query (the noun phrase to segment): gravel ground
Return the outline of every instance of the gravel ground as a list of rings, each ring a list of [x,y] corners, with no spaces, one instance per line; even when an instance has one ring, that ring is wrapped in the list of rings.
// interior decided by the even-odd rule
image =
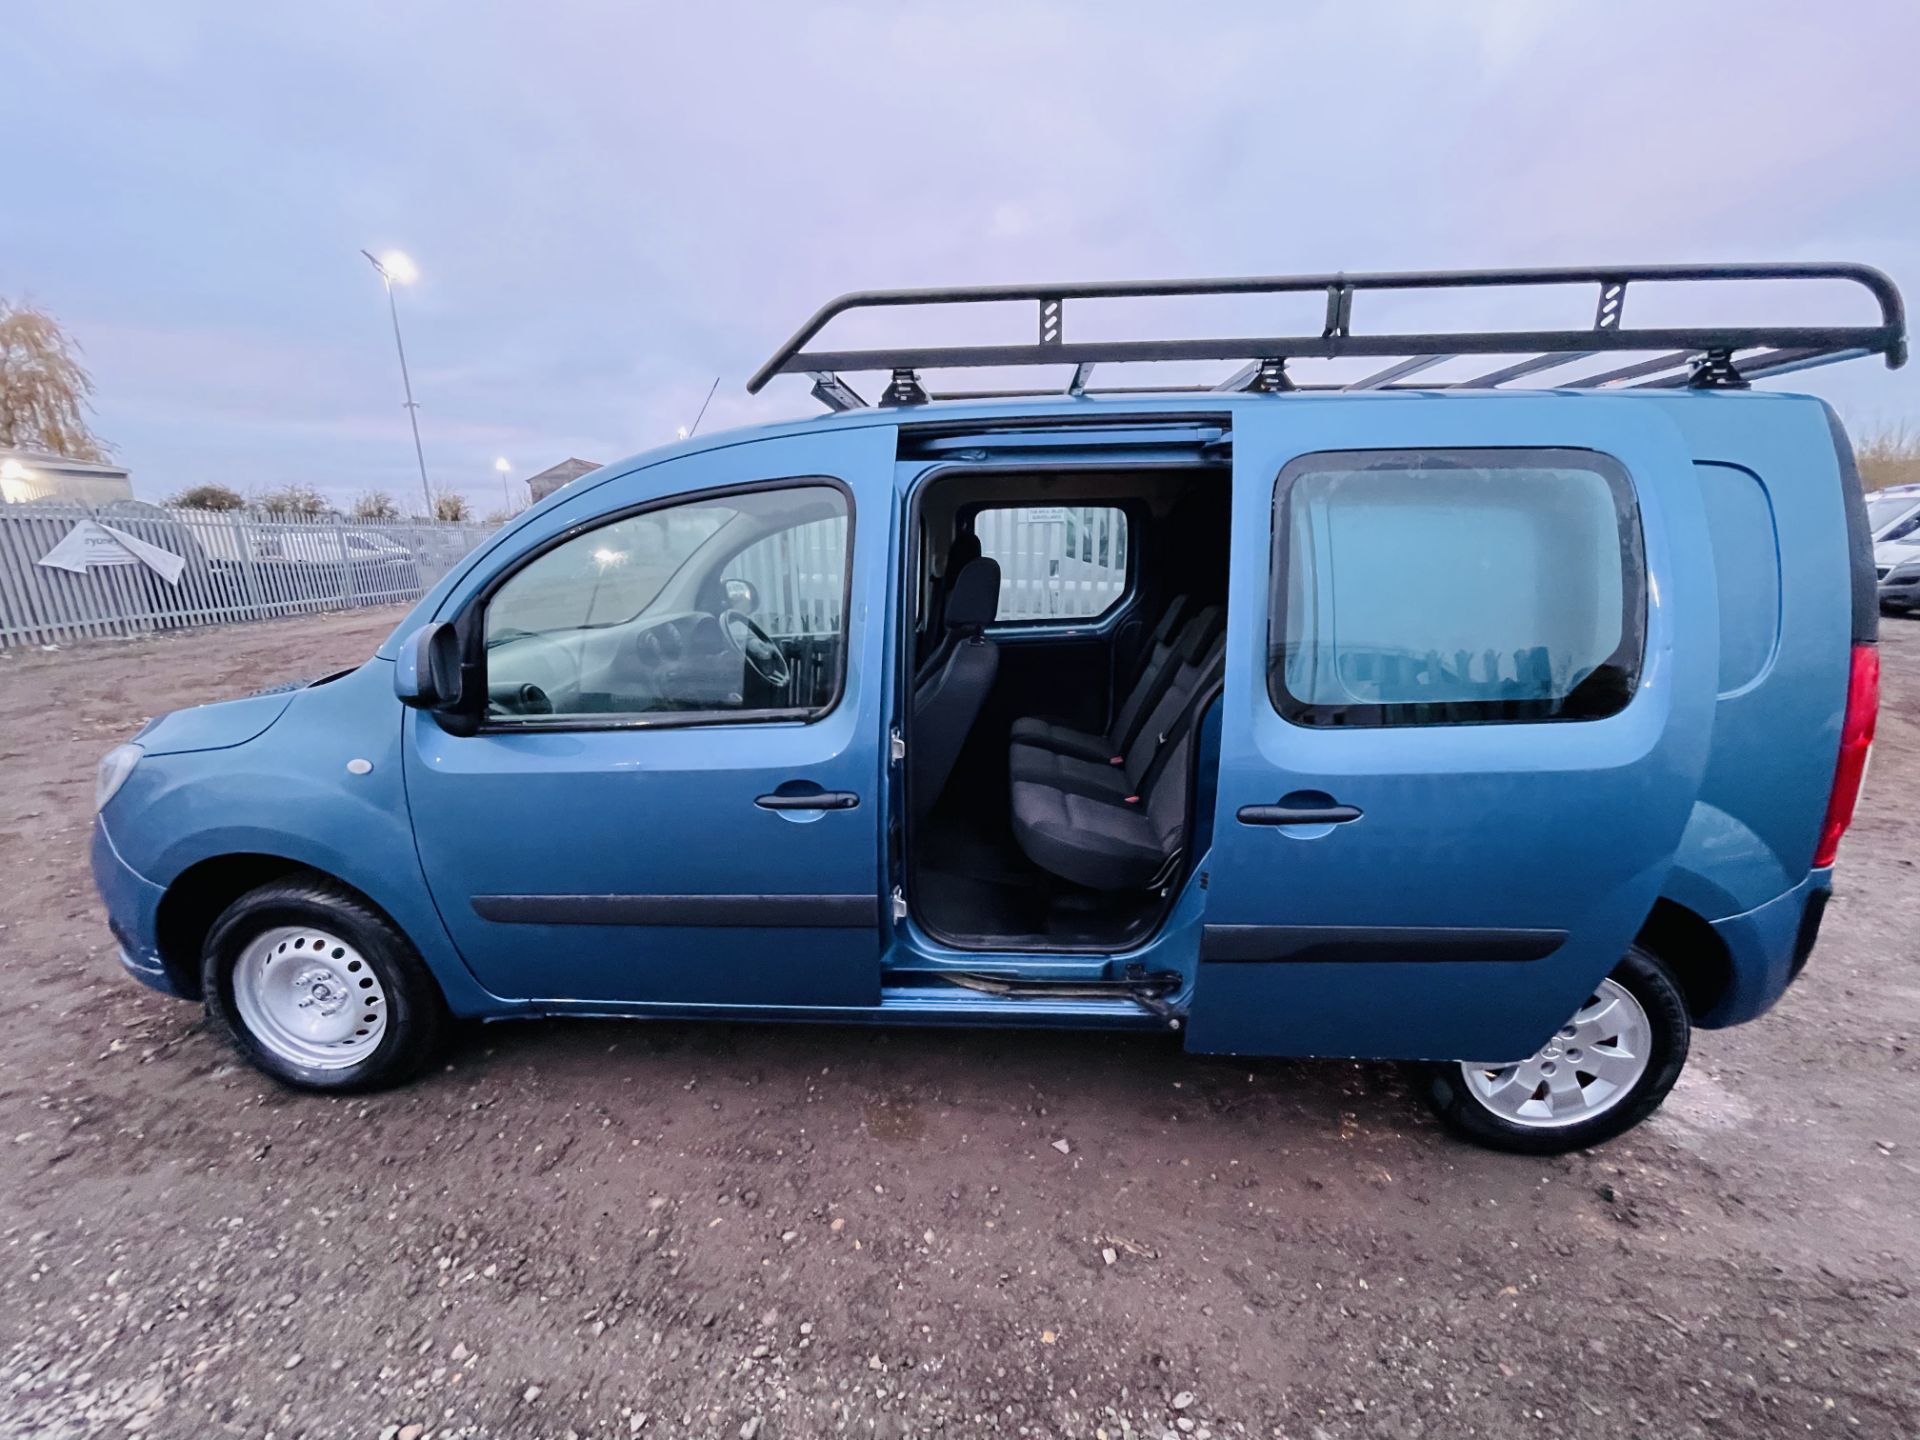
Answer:
[[[1760,1024],[1697,1037],[1690,1068],[1660,1116],[1602,1151],[1543,1162],[1477,1152],[1439,1134],[1391,1066],[1198,1060],[1163,1039],[556,1021],[472,1029],[440,1072],[400,1092],[344,1101],[289,1093],[237,1064],[192,1007],[148,993],[119,976],[84,861],[93,763],[145,715],[363,658],[395,617],[372,612],[43,653],[0,653],[0,939],[9,1040],[0,1058],[0,1434],[41,1436],[512,1437],[919,1435],[1286,1437],[1912,1435],[1920,1432],[1916,1294],[1920,995],[1920,623],[1888,620],[1882,738],[1821,945],[1800,985]]]

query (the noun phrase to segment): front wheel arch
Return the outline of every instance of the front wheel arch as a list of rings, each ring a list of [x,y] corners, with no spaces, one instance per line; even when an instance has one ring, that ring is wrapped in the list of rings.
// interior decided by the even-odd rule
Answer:
[[[406,933],[387,910],[363,891],[317,867],[279,855],[263,853],[228,853],[201,860],[188,867],[168,885],[158,905],[154,926],[159,956],[179,994],[191,999],[203,999],[201,976],[203,946],[216,921],[238,899],[261,886],[277,881],[309,880],[341,889],[372,909],[397,930]]]

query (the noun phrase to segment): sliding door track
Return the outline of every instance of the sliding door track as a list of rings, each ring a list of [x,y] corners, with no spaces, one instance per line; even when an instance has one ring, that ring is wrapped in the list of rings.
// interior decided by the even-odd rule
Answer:
[[[962,988],[1010,999],[1080,999],[1129,1000],[1166,1022],[1171,1029],[1180,1029],[1182,1017],[1168,999],[1180,990],[1185,978],[1173,971],[1146,972],[1141,966],[1130,966],[1126,975],[1120,979],[1100,981],[1051,981],[977,972],[941,972],[940,979]]]

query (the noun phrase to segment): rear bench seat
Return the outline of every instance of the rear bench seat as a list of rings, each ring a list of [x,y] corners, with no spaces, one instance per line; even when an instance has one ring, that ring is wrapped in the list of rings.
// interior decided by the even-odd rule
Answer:
[[[1119,801],[1138,792],[1165,736],[1201,681],[1201,669],[1208,650],[1220,633],[1222,621],[1218,607],[1205,607],[1181,629],[1164,666],[1165,675],[1153,677],[1159,693],[1130,726],[1132,733],[1125,744],[1090,758],[1084,753],[1062,753],[1022,741],[1017,733],[1008,758],[1010,779],[1049,785],[1089,797]],[[1148,689],[1145,679],[1136,689]]]
[[[1177,667],[1177,631],[1189,603],[1185,595],[1173,599],[1153,632],[1146,657],[1135,682],[1104,734],[1096,734],[1038,717],[1016,719],[1010,734],[1014,743],[1105,764],[1112,757],[1125,754],[1163,694]]]
[[[1148,888],[1169,879],[1179,857],[1187,815],[1191,748],[1199,714],[1222,671],[1224,643],[1216,614],[1209,624],[1199,615],[1182,631],[1176,675],[1121,765],[1105,765],[1016,744],[1010,757],[1012,825],[1017,842],[1035,865],[1074,883],[1100,890]]]

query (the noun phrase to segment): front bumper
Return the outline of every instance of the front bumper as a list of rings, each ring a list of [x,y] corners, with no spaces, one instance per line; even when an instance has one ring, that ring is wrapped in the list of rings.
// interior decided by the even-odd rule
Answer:
[[[1771,1008],[1800,974],[1813,948],[1832,887],[1832,869],[1813,870],[1799,886],[1752,910],[1712,923],[1727,947],[1732,965],[1731,983],[1718,1004],[1698,1022],[1705,1028],[1720,1028],[1756,1018]]]
[[[108,918],[109,927],[119,947],[119,961],[130,975],[157,991],[180,999],[196,998],[179,987],[159,955],[156,940],[156,917],[163,891],[133,870],[117,852],[103,822],[96,818],[91,839],[91,861],[96,885]]]

